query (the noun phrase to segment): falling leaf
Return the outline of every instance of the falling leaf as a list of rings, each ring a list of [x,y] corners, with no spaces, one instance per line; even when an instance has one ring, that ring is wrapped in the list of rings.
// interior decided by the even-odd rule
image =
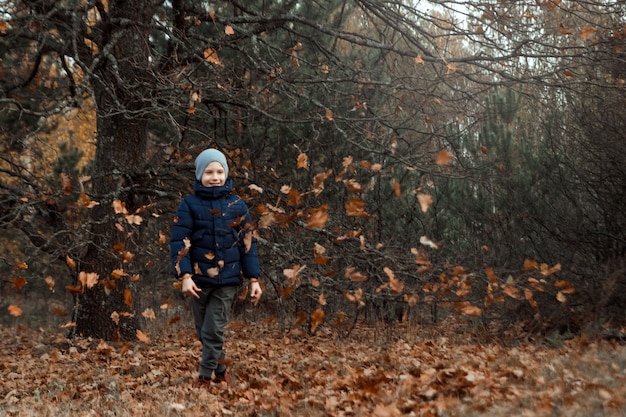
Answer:
[[[147,334],[138,329],[136,331],[136,336],[138,340],[145,344],[149,344],[150,343],[150,339]]]
[[[263,188],[262,188],[255,184],[251,184],[247,187],[251,190],[260,193],[260,194],[263,193]]]
[[[323,205],[318,208],[314,209],[315,208],[309,208],[310,216],[306,227],[310,229],[323,229],[325,226],[329,218],[328,211],[329,205]]]
[[[49,290],[52,292],[54,292],[55,281],[53,277],[51,276],[46,276],[44,280],[45,281],[47,285]]]
[[[147,319],[152,321],[156,319],[156,316],[153,309],[149,308],[148,308],[142,312],[142,316]]]
[[[444,166],[448,165],[453,157],[452,153],[451,153],[447,150],[444,149],[439,152],[435,160],[436,165]]]
[[[360,198],[355,197],[347,200],[344,204],[345,209],[348,216],[355,217],[362,217],[367,218],[371,216],[365,211],[366,202]]]
[[[119,325],[119,321],[120,317],[118,312],[116,311],[115,311],[111,313],[110,317],[113,322],[117,325]]]
[[[324,312],[321,308],[317,308],[311,315],[311,333],[314,333],[318,326],[323,322],[324,316]]]
[[[294,188],[290,188],[288,195],[287,203],[289,206],[296,207],[300,205],[302,201],[302,196],[300,192],[296,189]]]
[[[420,239],[420,244],[430,247],[434,249],[438,249],[438,245],[431,240],[426,236],[421,236]]]
[[[567,301],[567,298],[562,291],[560,291],[556,294],[556,298],[559,302],[563,303]]]
[[[15,277],[11,282],[13,288],[19,290],[20,290],[24,287],[27,282],[27,280],[23,277]]]
[[[537,269],[539,266],[538,262],[529,259],[525,259],[524,262],[524,271],[528,271],[527,272],[533,269]]]
[[[424,65],[425,63],[421,56],[419,55],[418,54],[415,58],[415,63],[419,65]]]
[[[24,270],[28,269],[28,264],[26,262],[20,261],[16,261],[16,265],[18,269]]]
[[[64,173],[60,173],[60,179],[61,185],[64,195],[68,195],[72,194],[73,190],[72,182],[70,176]]]
[[[313,182],[313,190],[316,197],[319,196],[324,189],[324,183],[327,178],[333,173],[332,169],[328,169],[326,172],[320,173],[319,173],[314,177]]]
[[[396,197],[400,197],[401,195],[401,186],[399,182],[394,178],[392,180],[393,190],[394,188],[394,193]]]
[[[130,215],[126,215],[125,218],[128,223],[132,225],[139,225],[142,223],[143,219],[141,216],[134,214],[128,214]]]
[[[586,40],[597,32],[597,29],[589,26],[587,26],[583,28],[580,33],[580,38],[584,40]]]
[[[131,290],[127,288],[125,289],[124,290],[124,303],[128,306],[132,308],[134,301]]]
[[[110,275],[114,278],[117,279],[119,279],[125,276],[129,276],[128,275],[123,269],[116,269],[112,271]]]
[[[318,243],[314,243],[314,259],[316,264],[319,265],[324,265],[328,262],[328,258],[329,257],[325,256],[326,248]]]
[[[93,272],[89,273],[82,271],[81,271],[78,278],[83,287],[86,287],[90,289],[95,285],[98,283],[99,276],[98,274]]]
[[[326,304],[326,298],[324,294],[322,292],[318,298],[318,302],[321,306],[325,306]]]
[[[396,277],[394,273],[390,268],[386,267],[382,268],[387,275],[389,279],[389,284],[390,290],[394,293],[400,293],[403,291],[404,287],[404,283],[398,279]]]
[[[300,153],[297,158],[297,168],[300,169],[307,169],[309,168],[308,157],[305,153]]]
[[[22,309],[16,305],[9,305],[8,308],[9,314],[14,317],[18,317],[22,315],[23,313]]]
[[[348,278],[354,282],[363,282],[367,280],[368,278],[366,275],[358,271],[353,267],[347,267],[345,270],[344,274],[345,278]]]
[[[76,263],[71,257],[67,256],[66,257],[66,263],[68,266],[68,267],[72,269],[76,267]]]
[[[433,201],[431,196],[427,194],[418,194],[417,198],[420,205],[420,207],[423,213],[426,213],[430,206],[432,205]]]
[[[226,25],[224,31],[226,35],[231,35],[235,34],[235,32],[232,26],[228,25]]]
[[[128,214],[125,203],[124,203],[119,200],[114,200],[112,203],[112,205],[114,209],[115,214]]]
[[[329,109],[327,108],[325,112],[325,116],[327,120],[332,121],[334,120],[333,112]]]
[[[481,309],[478,307],[468,304],[469,305],[464,305],[461,309],[461,313],[464,315],[474,317],[480,317],[482,313]]]
[[[207,48],[203,53],[204,59],[208,62],[219,66],[223,66],[219,58],[215,49],[211,48]]]

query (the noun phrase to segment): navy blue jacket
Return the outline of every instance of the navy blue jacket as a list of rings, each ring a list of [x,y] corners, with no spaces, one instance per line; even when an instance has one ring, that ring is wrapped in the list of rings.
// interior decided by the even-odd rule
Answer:
[[[170,243],[170,253],[175,277],[180,277],[187,273],[191,274],[197,286],[216,285],[238,285],[241,281],[241,275],[246,278],[258,278],[260,274],[256,239],[252,237],[253,225],[248,208],[244,201],[232,193],[232,180],[228,178],[224,186],[214,187],[204,187],[199,180],[194,183],[194,194],[185,197],[179,205],[172,229]]]

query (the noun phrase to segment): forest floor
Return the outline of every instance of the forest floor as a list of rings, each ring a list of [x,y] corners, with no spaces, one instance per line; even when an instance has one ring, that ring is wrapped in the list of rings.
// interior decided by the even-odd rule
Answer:
[[[541,342],[508,344],[479,341],[471,334],[463,333],[463,322],[452,322],[434,327],[395,325],[391,330],[359,324],[347,338],[338,338],[330,328],[322,327],[313,335],[298,329],[283,333],[274,321],[235,322],[230,325],[227,343],[228,365],[235,378],[234,386],[213,385],[208,389],[193,388],[200,348],[191,327],[182,322],[143,334],[140,342],[116,343],[79,338],[68,339],[62,331],[30,328],[19,325],[0,328],[0,416],[372,416],[376,417],[419,416],[626,416],[626,348],[623,344],[578,337],[553,345]]]

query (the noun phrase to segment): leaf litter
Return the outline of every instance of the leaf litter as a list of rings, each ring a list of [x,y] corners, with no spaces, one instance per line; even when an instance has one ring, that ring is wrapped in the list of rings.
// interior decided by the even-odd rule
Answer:
[[[626,415],[626,347],[622,344],[580,337],[565,341],[558,349],[539,343],[521,343],[514,346],[474,341],[460,332],[461,322],[436,327],[395,325],[393,332],[360,324],[348,338],[339,338],[328,326],[320,326],[314,336],[299,327],[283,333],[274,321],[254,323],[239,321],[231,323],[226,344],[228,366],[236,380],[232,387],[214,385],[208,390],[193,387],[201,347],[190,326],[178,324],[159,331],[142,333],[142,341],[119,343],[79,338],[68,339],[62,333],[20,326],[0,327],[0,335],[4,342],[0,347],[0,416],[54,415],[59,416],[209,415],[216,416],[481,416]]]

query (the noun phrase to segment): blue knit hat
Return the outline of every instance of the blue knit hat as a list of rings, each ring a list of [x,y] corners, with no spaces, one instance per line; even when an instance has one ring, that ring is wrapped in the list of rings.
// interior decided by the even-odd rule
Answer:
[[[205,150],[198,155],[195,161],[195,169],[196,179],[201,182],[202,175],[206,167],[212,162],[219,162],[223,166],[225,173],[226,178],[228,178],[228,166],[225,155],[217,149],[210,148]]]

